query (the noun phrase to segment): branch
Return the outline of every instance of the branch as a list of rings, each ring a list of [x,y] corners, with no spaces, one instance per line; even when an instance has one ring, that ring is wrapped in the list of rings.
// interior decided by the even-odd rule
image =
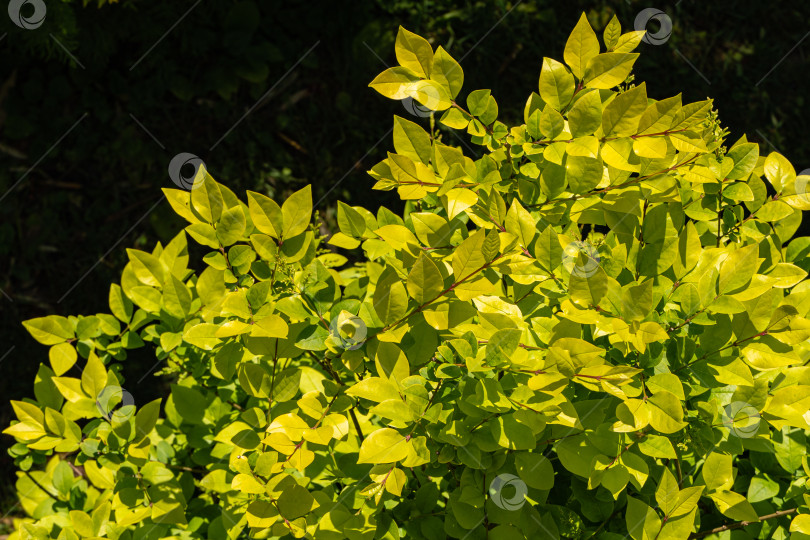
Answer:
[[[499,254],[481,267],[475,270],[465,277],[455,282],[432,299],[427,301],[395,322],[387,325],[375,334],[367,337],[362,343],[367,342],[396,327],[441,298],[469,279],[492,266],[498,260],[504,257],[506,254]]]
[[[693,533],[689,536],[689,540],[703,537],[725,531],[744,527],[754,523],[760,522],[769,519],[776,518],[792,514],[796,512],[797,508],[779,511],[768,515],[760,516],[757,521],[742,521],[718,527],[710,530]]]

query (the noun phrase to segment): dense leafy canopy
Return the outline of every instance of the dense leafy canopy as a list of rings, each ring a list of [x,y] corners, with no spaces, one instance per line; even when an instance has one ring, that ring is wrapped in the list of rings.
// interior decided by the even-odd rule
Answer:
[[[499,123],[497,102],[488,90],[474,90],[459,104],[463,69],[446,51],[401,28],[396,44],[397,65],[379,75],[370,86],[391,99],[411,99],[433,112],[428,129],[395,117],[393,153],[370,170],[378,189],[396,190],[409,204],[404,216],[342,204],[338,208],[339,231],[326,242],[311,224],[312,197],[307,187],[280,204],[251,191],[244,202],[202,170],[191,191],[164,190],[174,210],[190,224],[172,241],[149,252],[128,249],[129,263],[109,294],[110,314],[32,319],[24,324],[34,338],[51,349],[34,384],[35,399],[13,402],[18,421],[6,429],[20,470],[17,488],[26,514],[12,538],[320,538],[533,538],[685,540],[695,532],[750,522],[742,534],[761,538],[809,535],[806,436],[810,423],[810,323],[809,238],[791,239],[809,205],[806,182],[782,155],[759,156],[759,147],[742,138],[728,148],[711,101],[682,104],[679,95],[656,102],[630,75],[643,32],[623,32],[614,18],[600,41],[583,15],[566,44],[563,63],[546,57],[520,127]],[[176,379],[166,400],[133,404],[119,370],[128,351],[148,343],[155,348],[162,372]],[[210,249],[199,274],[189,268],[187,237]],[[475,159],[453,144],[452,130],[465,131],[481,154]],[[326,247],[363,251],[364,262],[355,264]]]

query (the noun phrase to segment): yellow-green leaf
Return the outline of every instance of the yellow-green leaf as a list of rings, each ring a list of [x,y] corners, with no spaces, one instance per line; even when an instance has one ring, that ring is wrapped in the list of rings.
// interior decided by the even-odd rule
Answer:
[[[420,305],[436,298],[443,289],[443,281],[441,273],[438,268],[428,255],[422,252],[408,275],[407,286],[408,292],[413,299],[417,301]]]
[[[368,435],[362,443],[359,452],[358,463],[393,463],[405,459],[408,455],[408,445],[405,437],[395,430],[390,428],[383,428],[375,431]]]
[[[585,86],[589,88],[604,89],[610,89],[620,84],[625,81],[630,73],[635,62],[639,55],[638,53],[602,53],[590,59],[586,68],[584,78]]]
[[[409,69],[421,77],[427,78],[431,75],[433,60],[433,50],[428,41],[420,36],[411,32],[400,26],[397,35],[395,45],[395,52],[397,60],[401,66]]]
[[[308,184],[307,186],[289,196],[285,201],[281,208],[282,214],[283,230],[282,235],[285,240],[290,239],[306,231],[312,218],[312,203],[311,188]]]
[[[563,64],[550,58],[544,58],[541,70],[539,82],[539,91],[540,95],[545,102],[554,109],[558,111],[562,110],[570,101],[575,89],[575,80]]]
[[[586,15],[583,13],[573,31],[568,38],[564,51],[564,60],[570,67],[573,73],[577,78],[582,79],[586,70],[586,66],[590,60],[599,54],[599,43],[595,33],[587,19]]]

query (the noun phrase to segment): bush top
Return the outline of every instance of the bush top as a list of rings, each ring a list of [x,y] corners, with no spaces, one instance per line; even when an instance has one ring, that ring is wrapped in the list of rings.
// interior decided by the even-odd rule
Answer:
[[[417,121],[394,117],[393,152],[369,171],[379,189],[396,190],[408,203],[404,216],[338,203],[338,231],[326,241],[311,223],[313,206],[309,187],[280,204],[251,191],[244,202],[201,170],[191,191],[164,189],[171,206],[190,223],[174,240],[149,252],[128,249],[129,263],[109,294],[111,314],[33,319],[24,323],[35,339],[50,347],[50,366],[41,365],[32,399],[13,403],[19,421],[4,431],[19,441],[11,451],[20,470],[17,486],[26,515],[11,538],[343,538],[533,538],[679,540],[740,528],[759,538],[810,534],[805,483],[809,470],[805,446],[810,402],[808,238],[792,238],[809,203],[806,180],[777,152],[765,157],[744,136],[728,148],[711,100],[682,105],[680,95],[656,101],[630,75],[644,31],[623,32],[614,17],[599,40],[583,14],[566,44],[563,63],[545,57],[521,125],[511,127],[498,120],[498,104],[488,89],[471,91],[462,104],[463,68],[443,49],[402,28],[395,43],[398,66],[385,70],[369,85],[388,98],[405,101]],[[154,346],[162,373],[174,380],[166,400],[134,404],[119,370],[128,349]],[[186,235],[210,249],[201,272],[190,269]],[[334,248],[345,249],[363,262],[352,264]]]

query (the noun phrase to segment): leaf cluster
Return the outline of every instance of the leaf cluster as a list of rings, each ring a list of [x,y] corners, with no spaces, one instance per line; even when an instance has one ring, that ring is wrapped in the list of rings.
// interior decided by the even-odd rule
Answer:
[[[192,191],[164,190],[171,206],[189,224],[172,241],[149,252],[130,250],[120,284],[109,289],[110,314],[32,319],[24,325],[50,352],[36,379],[33,398],[13,403],[18,420],[4,432],[16,438],[17,486],[25,513],[12,538],[350,538],[616,538],[682,540],[720,527],[760,538],[809,535],[806,440],[810,417],[808,238],[792,238],[809,203],[804,178],[777,152],[764,157],[744,136],[728,148],[710,101],[682,104],[680,95],[656,101],[630,79],[642,32],[623,32],[614,18],[599,38],[583,15],[566,44],[563,63],[544,58],[537,87],[526,103],[523,125],[509,127],[498,120],[498,103],[488,90],[474,90],[459,104],[464,71],[446,51],[401,28],[396,43],[397,66],[384,71],[369,85],[389,99],[413,99],[433,113],[429,128],[395,117],[392,152],[369,171],[379,189],[394,190],[409,203],[404,215],[338,204],[338,231],[326,241],[311,223],[312,197],[307,187],[281,203],[250,191],[245,202],[201,169]],[[132,404],[119,369],[129,350],[148,344],[174,383],[166,400]],[[189,268],[187,236],[209,249],[199,274]],[[451,130],[464,132],[483,155],[474,159],[447,141]],[[363,262],[351,265],[334,248],[363,252]]]

